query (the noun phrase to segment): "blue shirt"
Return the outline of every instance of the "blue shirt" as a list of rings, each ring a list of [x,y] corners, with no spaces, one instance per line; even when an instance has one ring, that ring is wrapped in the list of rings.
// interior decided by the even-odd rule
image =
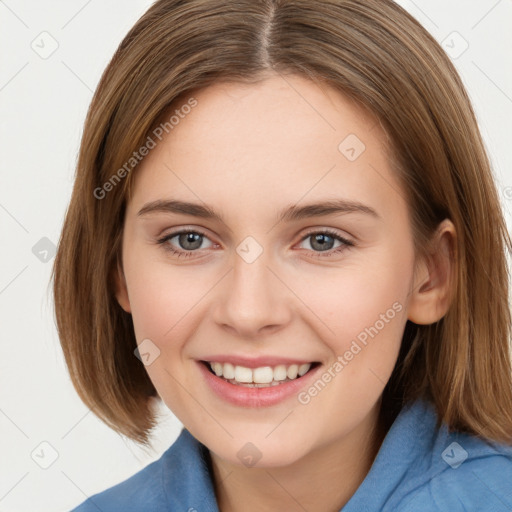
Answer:
[[[436,430],[436,414],[432,405],[425,401],[419,400],[403,408],[388,431],[370,470],[365,479],[341,511],[346,512],[512,512],[512,446],[499,444],[460,432],[449,433],[445,422]],[[90,498],[71,512],[219,512],[215,497],[208,449],[183,428],[177,440],[160,458],[126,480]]]

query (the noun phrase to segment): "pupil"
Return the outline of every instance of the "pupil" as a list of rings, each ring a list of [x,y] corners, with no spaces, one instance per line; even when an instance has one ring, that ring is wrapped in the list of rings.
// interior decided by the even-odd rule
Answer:
[[[324,239],[329,238],[333,241],[333,239],[330,235],[322,234],[318,234],[313,237],[314,243],[313,241],[312,246],[315,248],[315,244],[320,244],[316,248],[322,250],[327,250],[331,247],[326,247],[326,245],[329,245],[329,242]]]
[[[188,232],[190,233],[184,233],[180,235],[180,243],[185,250],[191,250],[199,248],[201,244],[201,235],[197,233]],[[190,243],[193,246],[186,246]],[[195,241],[195,246],[194,244]]]

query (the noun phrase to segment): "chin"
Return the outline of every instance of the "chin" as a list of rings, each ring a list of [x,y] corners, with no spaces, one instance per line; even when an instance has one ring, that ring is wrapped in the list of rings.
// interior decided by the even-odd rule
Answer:
[[[219,446],[218,437],[213,443],[205,445],[222,460],[241,467],[256,468],[272,468],[288,466],[296,462],[307,454],[304,443],[299,441],[288,438],[288,444],[285,444],[285,440],[276,435],[272,440],[262,438],[251,441],[249,436],[227,440],[225,445]],[[301,447],[300,450],[296,447]]]

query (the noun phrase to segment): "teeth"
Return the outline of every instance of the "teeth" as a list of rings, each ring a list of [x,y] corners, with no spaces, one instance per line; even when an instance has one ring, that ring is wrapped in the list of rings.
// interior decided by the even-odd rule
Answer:
[[[251,369],[240,366],[236,366],[235,368],[234,379],[238,382],[245,383],[249,383],[253,382],[253,373]]]
[[[288,366],[282,365],[278,365],[273,368],[269,366],[259,367],[253,369],[241,366],[234,366],[230,363],[210,362],[209,364],[211,368],[216,375],[234,383],[238,383],[250,387],[265,387],[278,385],[284,381],[290,381],[302,376],[309,371],[311,367],[310,363],[300,365],[294,364]]]
[[[287,368],[283,365],[279,365],[275,367],[273,372],[274,380],[278,381],[282,381],[286,379],[287,377]]]
[[[298,373],[301,377],[302,376],[309,371],[311,365],[309,364],[302,364],[298,369]]]
[[[272,368],[267,366],[268,367],[263,367],[257,368],[252,370],[252,375],[251,382],[253,379],[255,383],[262,384],[271,383],[273,379],[273,372]]]
[[[296,378],[298,374],[298,365],[294,364],[289,367],[287,371],[287,377],[292,380]]]
[[[224,376],[224,378],[229,379],[234,379],[235,377],[235,367],[231,364],[226,362],[223,366],[222,363],[219,363],[221,370],[221,375],[219,376]]]
[[[222,364],[218,362],[213,362],[215,363],[210,363],[210,366],[217,376],[222,376],[223,374],[223,369]]]

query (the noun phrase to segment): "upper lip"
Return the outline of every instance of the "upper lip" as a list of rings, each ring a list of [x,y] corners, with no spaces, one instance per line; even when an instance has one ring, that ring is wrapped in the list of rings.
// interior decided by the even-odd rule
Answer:
[[[239,355],[213,355],[211,356],[207,356],[201,359],[202,361],[209,362],[230,363],[235,366],[241,366],[249,368],[257,368],[259,367],[283,365],[288,366],[295,364],[300,365],[316,362],[312,360],[303,360],[291,358],[275,356],[265,356],[251,357]]]

